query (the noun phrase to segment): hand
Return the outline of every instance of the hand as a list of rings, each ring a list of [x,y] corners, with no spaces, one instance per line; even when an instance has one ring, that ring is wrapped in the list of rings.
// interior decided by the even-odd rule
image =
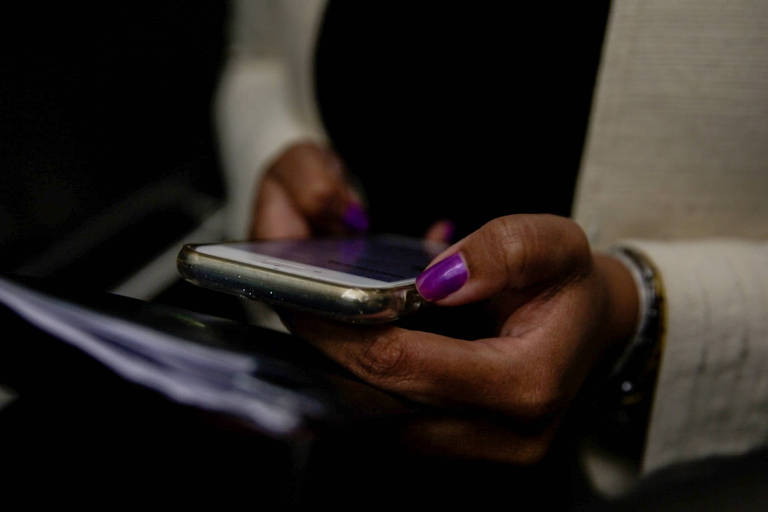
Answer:
[[[282,153],[266,171],[262,177],[255,202],[250,233],[251,238],[259,239],[280,238],[304,238],[317,234],[336,234],[365,231],[369,223],[358,195],[346,180],[341,161],[332,151],[312,142],[303,142],[292,145]]]
[[[472,456],[525,463],[539,460],[546,452],[560,419],[592,369],[609,348],[628,338],[634,329],[637,312],[637,292],[631,275],[622,263],[606,255],[593,254],[581,229],[569,219],[546,215],[517,215],[496,219],[445,251],[419,278],[416,286],[424,297],[445,308],[483,301],[494,311],[496,337],[468,341],[390,326],[363,329],[305,317],[288,322],[294,331],[361,378],[381,388],[419,401],[445,407],[484,411],[486,420],[480,423],[460,420],[423,424],[415,437],[435,449]]]

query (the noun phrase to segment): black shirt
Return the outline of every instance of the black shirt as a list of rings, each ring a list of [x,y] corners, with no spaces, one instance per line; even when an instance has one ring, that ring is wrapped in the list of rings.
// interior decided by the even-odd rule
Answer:
[[[457,224],[457,235],[467,234],[492,218],[512,213],[541,212],[569,215],[584,140],[608,8],[608,0],[553,5],[531,2],[530,6],[504,3],[392,2],[360,2],[336,0],[329,2],[318,39],[315,72],[317,97],[323,121],[334,146],[366,190],[373,230],[421,235],[432,222],[446,217]]]

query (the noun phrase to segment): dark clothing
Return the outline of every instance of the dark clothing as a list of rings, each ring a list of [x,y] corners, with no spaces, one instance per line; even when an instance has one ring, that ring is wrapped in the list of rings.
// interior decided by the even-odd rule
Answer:
[[[318,41],[316,58],[316,91],[323,121],[332,141],[353,174],[360,179],[368,198],[373,230],[421,235],[432,222],[446,217],[457,223],[458,235],[466,234],[494,217],[513,213],[542,212],[569,215],[582,151],[609,3],[603,1],[553,7],[541,4],[471,8],[464,4],[382,3],[330,1]]]

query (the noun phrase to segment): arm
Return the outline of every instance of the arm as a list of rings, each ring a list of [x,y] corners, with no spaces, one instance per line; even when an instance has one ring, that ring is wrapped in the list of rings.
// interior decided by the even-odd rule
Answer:
[[[741,453],[767,438],[766,403],[767,391],[759,376],[765,368],[768,323],[766,319],[768,214],[768,171],[768,125],[765,120],[768,91],[765,72],[753,63],[764,61],[766,42],[755,35],[765,34],[768,4],[738,1],[725,4],[711,0],[692,3],[655,1],[615,0],[612,6],[574,212],[596,246],[610,246],[622,239],[648,256],[657,268],[666,292],[668,324],[649,429],[644,470],[697,457]]]
[[[256,185],[268,164],[293,143],[303,140],[323,141],[324,135],[311,104],[310,77],[312,46],[317,25],[324,2],[279,2],[242,0],[234,3],[230,29],[229,57],[223,70],[215,104],[216,121],[230,207],[228,222],[231,237],[238,238],[245,236],[249,222],[251,202]]]

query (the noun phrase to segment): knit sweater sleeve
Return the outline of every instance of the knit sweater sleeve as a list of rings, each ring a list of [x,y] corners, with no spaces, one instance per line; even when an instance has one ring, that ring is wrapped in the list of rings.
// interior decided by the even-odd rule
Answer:
[[[273,1],[265,0],[242,0],[233,3],[229,29],[230,37],[227,60],[221,76],[215,104],[216,127],[228,194],[228,229],[230,238],[241,238],[245,235],[250,215],[250,205],[261,174],[272,160],[290,144],[302,140],[325,140],[312,103],[311,90],[312,49],[324,2],[316,0],[298,3],[294,0]]]
[[[625,243],[644,253],[653,261],[662,277],[665,292],[666,324],[663,353],[652,410],[643,466],[647,472],[669,463],[715,455],[732,455],[742,453],[765,443],[768,438],[768,303],[768,242],[721,239],[706,240],[666,242],[636,240]]]

